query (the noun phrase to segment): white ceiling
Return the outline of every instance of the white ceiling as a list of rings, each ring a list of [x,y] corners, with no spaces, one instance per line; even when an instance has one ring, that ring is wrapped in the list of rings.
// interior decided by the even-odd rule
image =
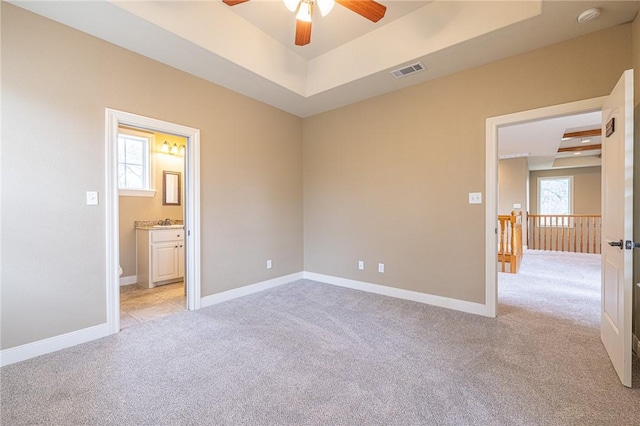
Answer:
[[[296,26],[295,14],[284,7],[282,0],[251,0],[247,2],[234,6],[230,9],[245,20],[299,55],[308,60],[315,58],[396,20],[430,3],[429,1],[382,1],[378,2],[388,6],[384,18],[378,23],[374,23],[337,4],[327,16],[323,17],[316,11],[313,16],[311,44],[304,46],[294,46],[295,24]]]
[[[596,145],[601,144],[601,137],[578,138],[562,142],[562,138],[565,133],[601,128],[601,111],[591,112],[542,120],[498,128],[498,151],[500,158],[511,157],[526,157],[530,170],[541,170],[593,166],[601,166],[600,154],[602,150],[596,148],[576,154],[572,152],[566,153],[558,153],[558,148],[565,147]]]
[[[633,20],[640,6],[639,1],[552,1],[548,0],[504,1],[381,1],[387,8],[387,16],[374,24],[339,5],[325,18],[314,15],[311,45],[299,47],[293,45],[294,19],[279,0],[254,0],[231,8],[218,0],[200,1],[32,1],[10,0],[14,4],[291,113],[301,117],[305,117],[513,55]],[[389,71],[418,60],[424,63],[426,70],[398,80],[391,77]],[[576,18],[579,12],[595,5],[603,9],[598,21],[578,25]]]

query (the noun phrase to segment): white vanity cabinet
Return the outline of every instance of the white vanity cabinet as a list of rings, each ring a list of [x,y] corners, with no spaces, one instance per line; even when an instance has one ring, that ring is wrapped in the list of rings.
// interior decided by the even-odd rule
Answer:
[[[184,229],[169,229],[137,228],[136,233],[137,255],[137,282],[145,287],[152,288],[158,285],[184,280],[184,261],[185,257],[184,244]]]

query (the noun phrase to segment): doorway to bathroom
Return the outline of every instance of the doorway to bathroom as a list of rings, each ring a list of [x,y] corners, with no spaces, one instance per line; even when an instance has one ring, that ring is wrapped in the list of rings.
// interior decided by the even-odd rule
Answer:
[[[184,214],[184,159],[187,141],[186,137],[121,125],[118,127],[117,144],[119,208],[120,329],[135,325],[185,310],[187,290],[185,283]]]
[[[105,202],[107,206],[107,314],[110,332],[114,334],[124,328],[187,309],[194,310],[200,308],[199,217],[199,130],[163,121],[119,111],[106,109],[106,131],[107,168]]]

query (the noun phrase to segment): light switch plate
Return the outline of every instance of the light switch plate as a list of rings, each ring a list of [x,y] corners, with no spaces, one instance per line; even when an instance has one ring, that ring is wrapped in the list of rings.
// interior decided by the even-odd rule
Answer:
[[[519,203],[515,203],[514,205],[513,203],[513,208],[515,209],[519,209],[521,208],[521,204]]]
[[[481,204],[482,202],[482,193],[480,192],[476,192],[474,193],[469,193],[469,204]]]
[[[99,204],[98,199],[98,192],[96,191],[87,191],[86,194],[86,201],[87,205],[92,206],[98,205]]]

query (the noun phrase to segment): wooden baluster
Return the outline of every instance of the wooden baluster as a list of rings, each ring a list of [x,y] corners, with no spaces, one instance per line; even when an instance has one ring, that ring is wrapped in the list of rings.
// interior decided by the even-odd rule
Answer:
[[[584,222],[582,217],[579,218],[580,228],[580,253],[584,253],[583,245],[584,239]]]
[[[585,218],[586,222],[586,253],[590,253],[590,218],[588,217]]]
[[[500,238],[501,244],[501,248],[502,258],[501,271],[504,272],[506,271],[506,267],[505,263],[506,261],[505,246],[505,222],[503,219],[500,223],[501,227],[501,234]]]
[[[564,251],[564,230],[565,222],[567,218],[565,215],[562,219],[562,251]]]
[[[593,242],[593,252],[594,254],[597,253],[597,247],[596,243],[597,239],[596,237],[597,235],[597,231],[596,224],[597,218],[595,215],[593,218],[593,234],[592,238]]]
[[[537,227],[537,242],[536,249],[539,250],[541,249],[541,243],[540,236],[541,232],[540,225],[540,221],[541,217],[539,216],[536,217]]]
[[[527,247],[531,248],[531,246],[529,244],[529,238],[531,235],[531,228],[529,226],[529,216],[527,213]]]
[[[573,220],[573,251],[574,253],[578,251],[578,221],[576,217],[574,217]]]

